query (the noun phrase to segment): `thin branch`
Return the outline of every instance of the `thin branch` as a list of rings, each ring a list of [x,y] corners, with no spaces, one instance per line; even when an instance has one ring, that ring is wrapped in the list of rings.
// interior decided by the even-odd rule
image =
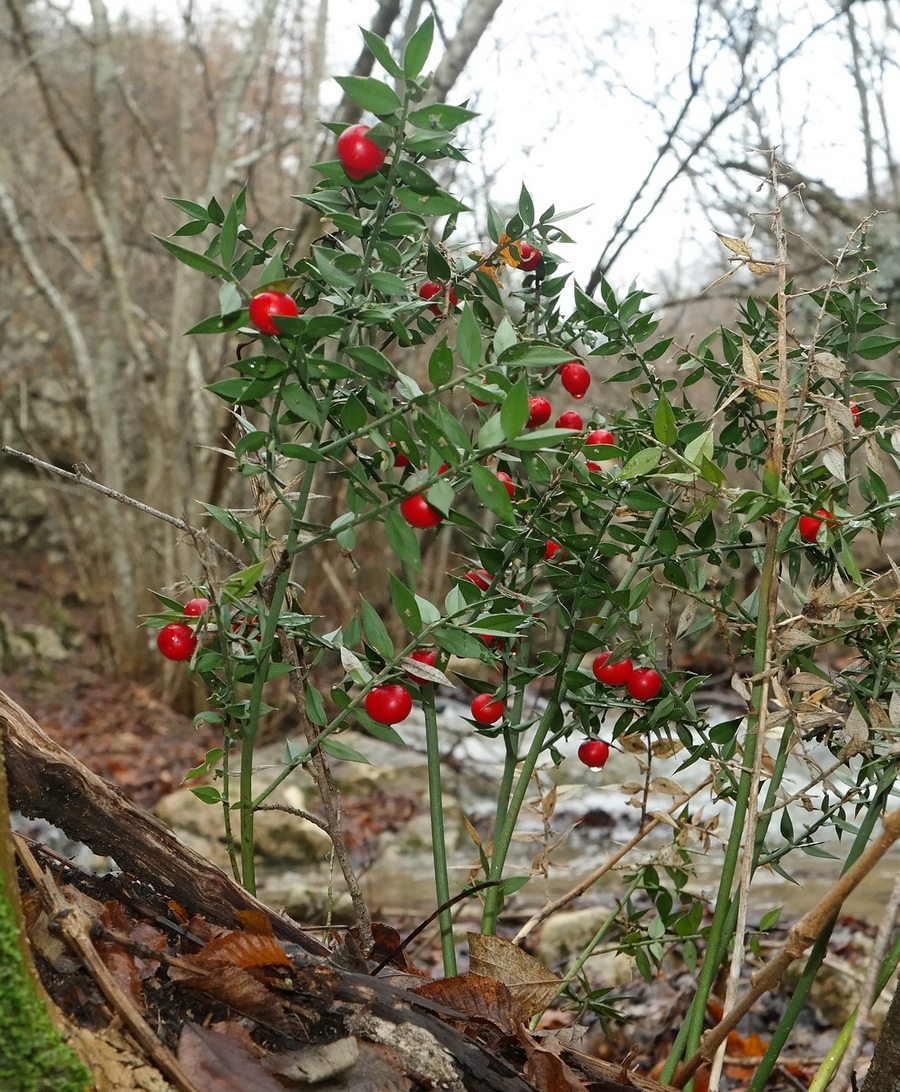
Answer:
[[[63,478],[75,484],[84,486],[172,525],[180,530],[193,536],[205,534],[185,521],[144,504],[120,492],[98,483],[79,472],[70,472],[8,446],[0,447],[0,453],[23,460],[31,465]],[[210,544],[220,555],[239,568],[244,568],[243,562],[226,548],[209,537]]]

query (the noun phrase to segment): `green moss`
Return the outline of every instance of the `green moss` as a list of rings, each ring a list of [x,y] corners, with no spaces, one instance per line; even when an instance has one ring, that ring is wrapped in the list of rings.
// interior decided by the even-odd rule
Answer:
[[[0,883],[0,1091],[5,1092],[83,1092],[92,1085],[91,1074],[66,1044],[58,1031],[53,1027],[42,1001],[36,994],[17,943],[17,928],[12,908],[3,896]]]

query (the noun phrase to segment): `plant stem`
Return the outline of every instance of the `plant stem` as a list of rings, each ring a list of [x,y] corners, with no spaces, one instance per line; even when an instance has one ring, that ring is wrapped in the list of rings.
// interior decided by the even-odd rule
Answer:
[[[425,728],[433,864],[437,905],[443,907],[438,918],[445,978],[457,974],[456,953],[453,932],[453,919],[451,910],[447,905],[450,901],[450,893],[446,850],[442,793],[441,758],[433,684],[427,683],[422,686],[424,696],[423,709]]]

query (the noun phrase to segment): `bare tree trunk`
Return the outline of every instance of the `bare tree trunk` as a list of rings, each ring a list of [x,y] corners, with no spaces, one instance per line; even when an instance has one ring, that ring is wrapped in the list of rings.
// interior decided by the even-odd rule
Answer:
[[[879,1036],[874,1053],[863,1087],[863,1092],[896,1092],[898,1085],[898,1074],[900,1074],[900,988],[896,988]]]

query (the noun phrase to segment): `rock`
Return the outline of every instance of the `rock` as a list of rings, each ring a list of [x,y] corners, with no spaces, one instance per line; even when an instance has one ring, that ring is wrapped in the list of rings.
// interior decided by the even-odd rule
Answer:
[[[330,892],[327,879],[318,882],[275,876],[270,877],[267,883],[260,889],[259,896],[268,906],[285,912],[292,918],[302,924],[323,925],[326,921],[338,924],[355,924],[355,916],[349,895],[343,889],[343,881],[338,877],[334,881],[341,886],[341,893]]]
[[[277,868],[322,865],[331,850],[331,841],[328,835],[316,825],[298,816],[282,811],[265,811],[257,814],[255,823],[256,857],[259,868]],[[180,789],[160,800],[155,809],[157,816],[172,829],[184,844],[205,856],[226,870],[230,870],[221,805],[207,804],[197,798],[190,789]],[[303,809],[305,805],[304,795],[296,784],[281,785],[268,801]],[[269,781],[254,781],[254,793],[261,793]],[[233,811],[232,822],[237,825],[239,816]]]
[[[593,907],[574,911],[562,911],[551,916],[543,924],[533,953],[538,960],[551,967],[557,964],[565,964],[582,952],[614,911],[606,907]],[[590,970],[594,974],[601,958],[610,962],[604,977],[604,984],[618,985],[631,979],[632,961],[629,957],[611,954],[591,957]],[[613,929],[601,946],[606,947],[618,936],[618,930]]]

